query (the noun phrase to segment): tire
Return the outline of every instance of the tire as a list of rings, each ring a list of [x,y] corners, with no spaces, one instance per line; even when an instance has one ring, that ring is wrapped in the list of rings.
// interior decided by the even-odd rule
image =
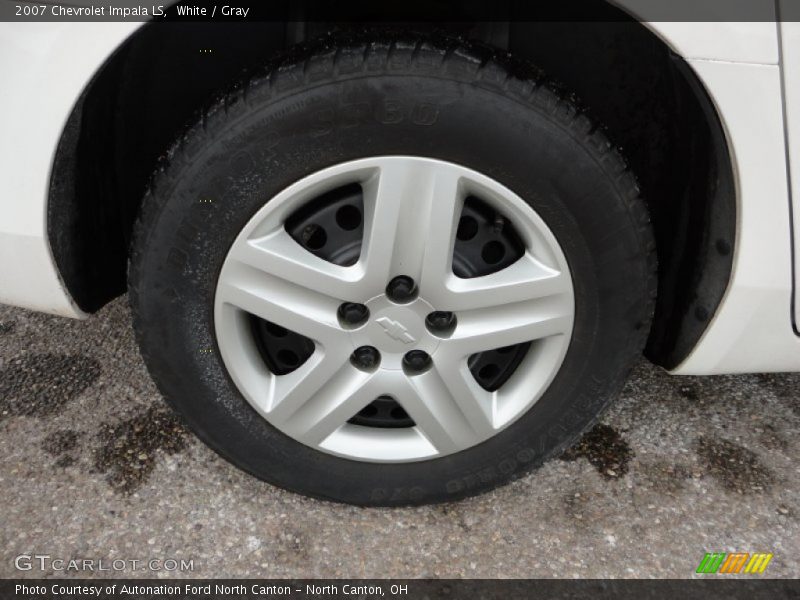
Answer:
[[[648,216],[633,176],[605,136],[571,101],[559,96],[536,72],[463,43],[374,39],[331,44],[295,53],[264,76],[256,77],[209,108],[168,154],[168,161],[155,175],[136,224],[129,269],[130,302],[141,353],[160,391],[204,442],[238,467],[272,484],[318,498],[364,505],[390,506],[448,501],[483,492],[520,476],[571,445],[597,418],[620,389],[648,334],[655,296],[654,243]],[[382,157],[423,157],[432,165],[450,165],[497,184],[522,201],[565,262],[571,320],[551,376],[521,412],[490,436],[428,459],[363,459],[309,446],[267,419],[247,392],[246,377],[221,349],[227,329],[217,329],[222,314],[217,304],[229,253],[256,217],[277,197],[314,174],[361,160],[386,160]],[[511,377],[539,364],[525,357]],[[340,301],[366,302],[366,298],[339,298]],[[352,452],[367,452],[359,441]]]

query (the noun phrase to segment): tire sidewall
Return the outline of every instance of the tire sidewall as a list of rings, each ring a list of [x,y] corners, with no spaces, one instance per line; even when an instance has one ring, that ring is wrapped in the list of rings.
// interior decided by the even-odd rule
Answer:
[[[565,446],[593,422],[624,379],[645,321],[641,299],[646,295],[641,242],[616,176],[577,132],[558,121],[548,109],[457,78],[381,74],[321,82],[290,93],[260,96],[258,88],[223,118],[213,119],[175,154],[174,163],[155,188],[150,201],[154,207],[138,244],[132,300],[143,355],[160,389],[206,443],[244,469],[272,483],[313,496],[362,504],[407,504],[455,499],[496,485],[528,470]],[[473,448],[435,460],[395,465],[351,461],[318,452],[287,437],[260,417],[241,396],[222,363],[214,336],[213,305],[217,277],[230,246],[245,224],[269,199],[300,178],[341,162],[381,155],[412,155],[449,161],[474,169],[502,183],[528,202],[555,234],[570,265],[576,302],[573,336],[561,369],[545,393],[528,412],[496,436]]]

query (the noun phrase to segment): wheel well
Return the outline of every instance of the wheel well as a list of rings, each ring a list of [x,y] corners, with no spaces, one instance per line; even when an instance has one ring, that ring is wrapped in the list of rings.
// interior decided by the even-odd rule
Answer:
[[[736,225],[734,178],[722,127],[708,96],[691,69],[645,26],[616,14],[605,23],[496,23],[414,26],[414,29],[442,30],[509,50],[519,58],[530,60],[580,98],[596,121],[605,124],[609,138],[620,147],[637,177],[655,229],[659,267],[659,291],[656,312],[646,353],[651,360],[668,368],[676,366],[696,344],[724,294],[730,276]],[[158,162],[200,108],[243,77],[243,72],[265,65],[296,43],[345,25],[310,23],[174,23],[145,25],[123,44],[90,82],[70,115],[57,150],[52,173],[48,211],[48,233],[56,262],[69,292],[84,311],[93,312],[124,291],[129,240],[144,190]]]

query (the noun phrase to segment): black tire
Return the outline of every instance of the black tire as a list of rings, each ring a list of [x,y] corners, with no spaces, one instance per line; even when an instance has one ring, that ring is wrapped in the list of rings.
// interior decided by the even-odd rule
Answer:
[[[602,132],[569,100],[559,96],[533,72],[463,44],[378,40],[334,45],[292,56],[263,77],[255,78],[211,107],[168,154],[169,162],[155,175],[136,226],[129,271],[130,300],[142,355],[159,389],[202,440],[235,465],[272,484],[315,497],[364,505],[401,505],[448,501],[485,491],[521,475],[565,449],[590,427],[621,387],[646,338],[654,304],[655,262],[653,234],[634,178]],[[264,201],[305,175],[345,160],[391,154],[426,156],[465,165],[498,180],[529,202],[556,235],[570,265],[576,297],[575,330],[562,368],[542,398],[522,417],[493,438],[462,452],[433,460],[406,464],[376,464],[347,460],[313,450],[279,432],[258,415],[242,397],[224,368],[215,341],[212,307],[217,276],[232,240]]]

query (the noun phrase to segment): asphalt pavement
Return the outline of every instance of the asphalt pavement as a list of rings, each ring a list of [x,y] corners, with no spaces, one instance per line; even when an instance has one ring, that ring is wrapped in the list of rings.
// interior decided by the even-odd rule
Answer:
[[[643,360],[636,367],[620,399],[578,446],[522,479],[490,493],[453,504],[401,509],[366,509],[312,500],[272,487],[235,469],[194,438],[164,403],[148,375],[136,348],[125,298],[120,298],[86,321],[77,321],[0,306],[0,577],[480,577],[691,577],[706,552],[767,552],[775,554],[763,577],[800,577],[800,374],[672,377]],[[70,559],[94,560],[94,571],[68,570]]]

